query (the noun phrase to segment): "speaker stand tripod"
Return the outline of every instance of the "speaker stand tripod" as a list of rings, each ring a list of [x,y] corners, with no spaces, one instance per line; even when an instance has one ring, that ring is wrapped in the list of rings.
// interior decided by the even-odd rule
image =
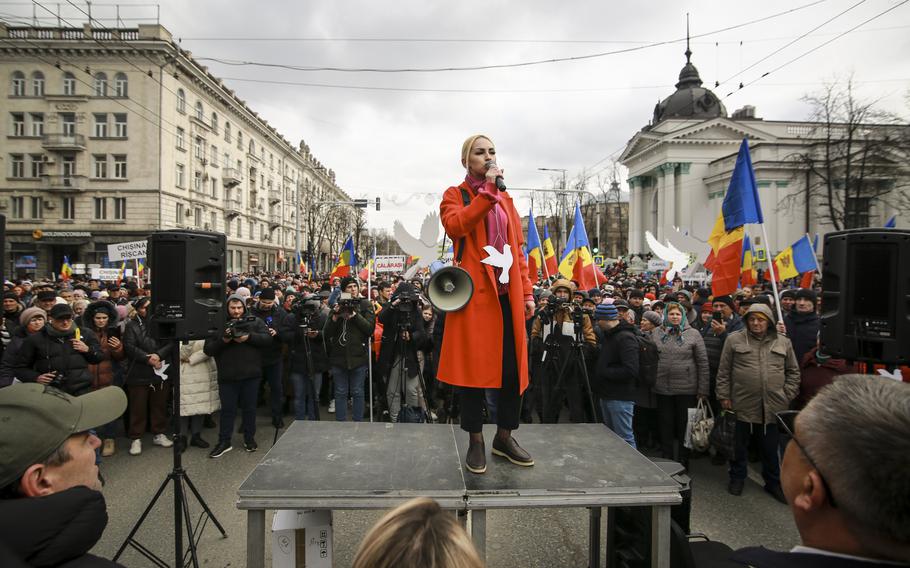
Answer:
[[[549,362],[545,362],[543,377],[548,386],[544,388],[542,410],[545,423],[557,423],[562,403],[562,395],[565,391],[564,383],[568,374],[572,374],[576,378],[580,375],[584,380],[584,384],[580,386],[585,389],[590,407],[592,421],[597,421],[597,414],[592,390],[585,360],[582,324],[577,320],[574,324],[574,336],[570,347],[567,352],[556,355],[561,350],[554,337],[548,345],[545,354],[550,356]],[[552,370],[556,370],[556,380],[550,384],[550,378]],[[559,356],[563,356],[563,361],[559,361]]]
[[[220,532],[223,538],[227,537],[226,532],[188,476],[182,465],[182,445],[180,441],[180,344],[176,339],[171,342],[172,353],[170,358],[169,377],[173,384],[172,403],[174,439],[173,452],[173,467],[112,559],[116,562],[129,544],[154,564],[162,568],[169,568],[168,564],[134,537],[170,483],[174,483],[174,568],[180,568],[187,565],[188,556],[194,568],[200,568],[197,550],[206,522],[210,519]],[[191,515],[187,498],[187,487],[204,510],[195,526]],[[188,540],[188,548],[184,552],[183,539],[183,530],[185,524]]]

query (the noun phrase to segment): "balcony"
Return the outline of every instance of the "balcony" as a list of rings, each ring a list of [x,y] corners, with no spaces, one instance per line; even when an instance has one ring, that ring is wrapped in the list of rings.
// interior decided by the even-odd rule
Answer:
[[[268,189],[268,196],[269,204],[272,205],[280,202],[282,198],[280,189]]]
[[[236,217],[242,213],[242,205],[240,200],[232,198],[226,198],[224,204],[224,210],[226,218],[232,218]]]
[[[268,218],[269,222],[270,229],[274,229],[282,224],[282,218],[280,213],[270,213]]]
[[[69,192],[82,192],[85,188],[85,176],[77,175],[46,175],[42,177],[42,189],[50,191]]]
[[[84,135],[78,134],[70,134],[57,133],[53,134],[45,134],[42,138],[42,148],[51,151],[84,151],[86,147]]]
[[[232,187],[238,185],[242,182],[242,176],[241,171],[235,168],[227,167],[222,169],[222,175],[223,185],[226,187]]]

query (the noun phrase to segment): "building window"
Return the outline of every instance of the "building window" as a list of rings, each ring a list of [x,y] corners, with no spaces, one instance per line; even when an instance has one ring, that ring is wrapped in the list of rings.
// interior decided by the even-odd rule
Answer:
[[[871,205],[872,200],[867,197],[849,197],[846,201],[845,208],[846,226],[849,228],[858,228],[869,227],[869,221]]]
[[[226,122],[225,124],[224,131],[224,138],[226,142],[230,143],[231,141],[231,127],[230,123]]]
[[[217,114],[213,112],[211,115],[211,129],[216,135],[218,132],[218,127],[219,127]]]
[[[75,198],[71,197],[64,197],[62,200],[62,210],[61,215],[64,220],[75,220]]]
[[[38,137],[43,136],[44,132],[44,117],[43,113],[30,113],[31,123],[31,136]]]
[[[210,178],[210,194],[212,198],[217,198],[217,179],[214,178]]]
[[[212,166],[218,167],[218,148],[215,146],[210,146],[210,161]]]
[[[255,142],[252,138],[249,142],[248,149],[248,153],[253,156],[255,157]]]
[[[60,120],[62,127],[62,134],[66,136],[72,136],[75,134],[76,118],[75,113],[60,113]]]
[[[237,149],[242,151],[243,149],[243,133],[240,131],[238,131],[237,136]]]
[[[205,160],[204,145],[204,140],[200,137],[196,137],[194,141],[194,157],[199,160]]]
[[[26,81],[25,76],[21,71],[16,71],[12,73],[11,84],[11,92],[12,96],[25,96],[26,92],[26,87],[25,89]]]
[[[214,231],[218,230],[217,229],[217,216],[215,212],[211,212],[210,215],[209,230]]]
[[[242,238],[242,221],[240,217],[238,217],[236,221],[236,237],[238,238]]]
[[[126,220],[127,216],[126,203],[126,198],[120,197],[114,199],[114,220]]]
[[[178,127],[176,133],[176,147],[181,150],[185,150],[185,133],[184,128]]]
[[[176,171],[176,176],[175,183],[176,187],[181,188],[185,188],[185,168],[184,164],[177,163],[175,171]]]
[[[202,210],[200,207],[196,207],[195,209],[194,207],[194,223],[196,227],[201,227],[202,221]]]
[[[114,167],[114,178],[121,179],[127,179],[127,155],[113,155]]]
[[[18,137],[25,136],[25,118],[24,113],[11,113],[12,125],[12,129],[11,136]]]
[[[201,172],[197,171],[194,174],[193,190],[197,192],[202,192],[202,176]]]
[[[128,96],[128,83],[127,76],[123,73],[116,73],[114,80],[114,96],[124,98]]]
[[[11,154],[10,157],[11,168],[11,172],[10,177],[17,178],[21,178],[25,177],[25,163],[23,154]]]
[[[107,113],[93,113],[94,123],[94,136],[100,138],[107,137],[108,133],[107,126]]]
[[[182,89],[178,89],[176,96],[176,111],[182,114],[185,114],[186,110],[186,100],[185,93]]]
[[[38,97],[43,97],[45,90],[45,78],[43,74],[39,71],[35,71],[32,75],[32,88],[33,96]]]
[[[175,223],[178,225],[182,224],[184,219],[184,205],[181,203],[177,203],[175,207],[176,214],[175,217]]]
[[[31,178],[37,178],[44,175],[44,171],[45,157],[43,154],[30,154],[31,174]]]
[[[123,113],[115,113],[114,116],[114,136],[120,138],[127,138],[127,114]]]
[[[63,78],[63,94],[69,96],[75,95],[76,85],[76,78],[72,73],[66,72]]]
[[[254,240],[255,240],[255,229],[256,225],[255,225],[254,221],[249,221],[249,239]]]
[[[93,178],[104,179],[108,177],[107,162],[107,155],[92,155],[93,165]]]
[[[20,219],[24,218],[24,197],[11,197],[12,211],[12,219]]]
[[[107,96],[107,86],[108,82],[106,74],[102,72],[100,72],[95,75],[94,80],[94,96],[99,97],[103,97]]]
[[[43,219],[43,202],[41,197],[30,197],[31,205],[31,219]]]
[[[197,101],[195,108],[195,115],[197,119],[204,122],[204,109],[202,101]]]
[[[97,197],[93,199],[94,203],[94,220],[107,220],[107,202],[106,198],[97,198]]]
[[[226,168],[230,166],[230,158],[228,153],[224,152],[222,157],[224,166]]]

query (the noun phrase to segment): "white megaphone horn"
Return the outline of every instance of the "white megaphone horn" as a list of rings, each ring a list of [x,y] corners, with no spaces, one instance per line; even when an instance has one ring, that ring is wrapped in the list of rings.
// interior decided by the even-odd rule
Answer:
[[[435,261],[430,265],[431,277],[427,285],[426,293],[427,297],[434,307],[444,312],[458,311],[468,303],[473,295],[474,287],[470,274],[462,268],[456,266],[446,265],[440,261]]]

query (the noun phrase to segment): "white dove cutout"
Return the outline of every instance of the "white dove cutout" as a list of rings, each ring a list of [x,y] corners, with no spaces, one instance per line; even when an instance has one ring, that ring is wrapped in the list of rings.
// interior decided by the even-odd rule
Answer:
[[[676,274],[681,271],[689,265],[690,259],[689,255],[680,251],[670,243],[666,245],[661,244],[648,230],[645,234],[647,242],[653,253],[661,259],[672,263],[666,277],[668,281],[672,281]]]
[[[153,370],[154,373],[160,377],[164,381],[168,380],[168,376],[167,376],[166,372],[170,365],[170,364],[166,362],[162,362],[161,366],[158,368]]]
[[[510,245],[505,244],[502,252],[497,251],[494,246],[487,245],[482,248],[489,256],[481,260],[481,262],[492,266],[501,268],[502,271],[498,279],[500,283],[505,284],[509,283],[509,270],[513,263],[513,258]]]
[[[403,277],[408,281],[419,270],[430,266],[439,257],[439,218],[437,213],[431,212],[422,222],[419,239],[412,236],[404,227],[400,221],[396,220],[393,225],[393,234],[398,244],[405,253],[418,258],[416,264],[406,271]]]
[[[895,369],[892,373],[885,369],[878,369],[877,371],[880,376],[896,381],[901,382],[903,381],[901,369]]]

